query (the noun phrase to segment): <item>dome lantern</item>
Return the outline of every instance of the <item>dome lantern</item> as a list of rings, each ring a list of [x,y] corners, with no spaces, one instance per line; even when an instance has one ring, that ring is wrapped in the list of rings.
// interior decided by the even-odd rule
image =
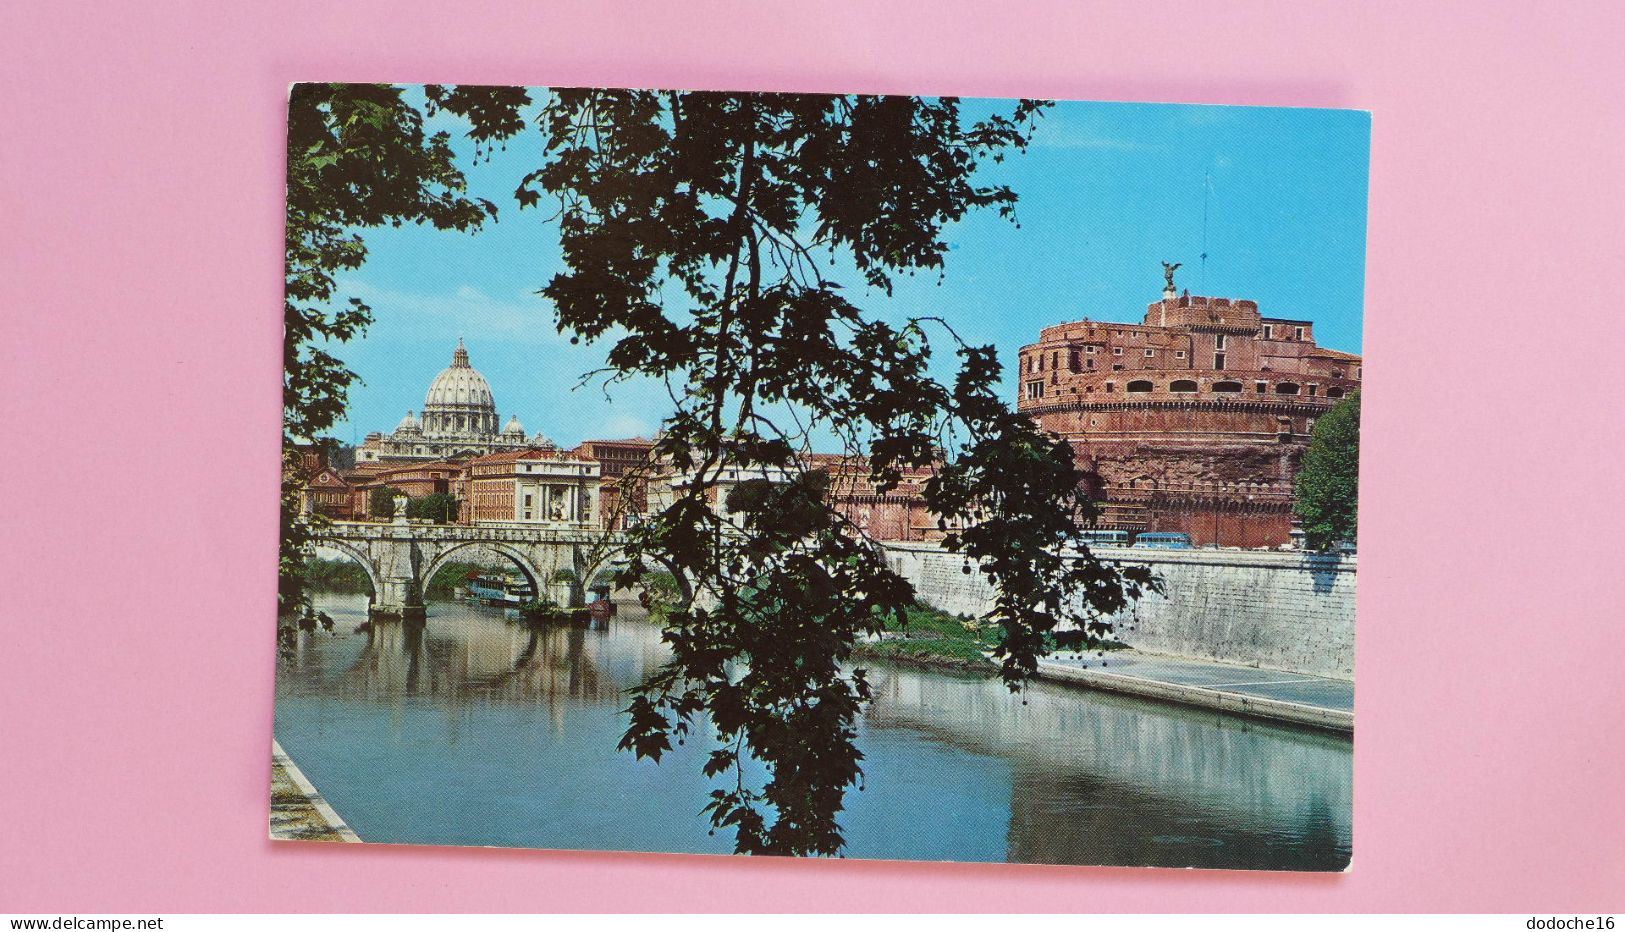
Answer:
[[[490,386],[482,374],[471,366],[468,352],[460,337],[453,355],[452,364],[437,375],[427,393],[424,406],[424,430],[431,435],[470,438],[492,437],[497,434],[497,412]]]

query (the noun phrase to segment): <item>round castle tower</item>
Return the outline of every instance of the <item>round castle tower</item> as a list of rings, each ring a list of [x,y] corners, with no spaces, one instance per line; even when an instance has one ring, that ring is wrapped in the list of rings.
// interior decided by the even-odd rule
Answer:
[[[1038,342],[1020,349],[1018,409],[1033,416],[1040,426],[1069,439],[1079,457],[1095,471],[1105,501],[1101,528],[1186,532],[1197,542],[1250,547],[1283,545],[1292,539],[1292,485],[1315,418],[1361,384],[1361,357],[1316,346],[1311,321],[1262,316],[1255,301],[1165,293],[1161,301],[1150,304],[1141,325],[1083,320],[1043,328]]]

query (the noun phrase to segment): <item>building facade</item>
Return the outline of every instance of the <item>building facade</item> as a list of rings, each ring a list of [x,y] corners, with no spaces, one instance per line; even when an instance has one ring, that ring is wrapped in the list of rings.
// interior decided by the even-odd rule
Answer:
[[[858,455],[803,453],[795,467],[724,465],[714,477],[706,497],[707,505],[721,517],[732,519],[727,497],[743,483],[763,480],[776,484],[787,484],[802,472],[823,472],[828,480],[827,502],[851,531],[882,542],[938,542],[950,531],[962,528],[962,523],[942,521],[926,507],[922,489],[932,472],[928,469],[906,470],[897,486],[883,493],[871,477],[868,459]],[[693,480],[693,474],[667,471],[650,482],[649,502],[654,512],[668,508]]]
[[[1316,417],[1360,387],[1362,358],[1316,345],[1312,321],[1262,316],[1255,301],[1175,294],[1171,289],[1148,307],[1142,324],[1081,320],[1042,329],[1038,342],[1020,349],[1018,409],[1033,416],[1040,426],[1069,439],[1104,509],[1097,527],[1130,531],[1187,532],[1197,544],[1271,548],[1291,542],[1293,484]]]
[[[421,418],[410,411],[391,433],[371,433],[356,451],[355,468],[331,474],[349,490],[349,506],[340,506],[338,487],[309,492],[310,510],[323,509],[360,518],[389,516],[368,514],[373,490],[386,487],[410,498],[449,493],[460,502],[458,520],[622,527],[647,509],[643,470],[654,442],[643,438],[586,441],[574,450],[562,451],[542,433],[528,436],[516,415],[500,428],[496,404],[488,380],[472,366],[466,346],[459,340],[450,365],[435,377],[426,394]]]
[[[639,437],[621,440],[587,440],[570,452],[575,457],[596,462],[599,466],[598,514],[602,525],[608,529],[622,529],[635,523],[649,511],[648,482],[653,441]]]
[[[882,492],[871,476],[869,462],[865,457],[811,453],[808,458],[810,466],[824,470],[830,477],[830,503],[853,528],[873,540],[888,542],[938,542],[950,531],[963,528],[959,521],[945,521],[926,507],[922,489],[933,473],[932,469],[904,469],[896,487]]]
[[[328,465],[319,454],[306,454],[303,458],[303,479],[301,485],[301,513],[318,515],[335,520],[352,520],[362,515],[357,510],[358,497],[354,488],[337,470]]]
[[[504,451],[469,460],[463,467],[466,485],[466,499],[461,518],[466,523],[490,523],[495,522],[593,527],[602,526],[596,505],[600,469],[598,463],[553,449],[533,449],[521,451]]]

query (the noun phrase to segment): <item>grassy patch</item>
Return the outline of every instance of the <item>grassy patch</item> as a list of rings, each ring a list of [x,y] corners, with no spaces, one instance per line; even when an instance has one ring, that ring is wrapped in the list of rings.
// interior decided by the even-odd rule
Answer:
[[[371,594],[372,587],[366,570],[359,564],[349,559],[326,559],[311,557],[305,561],[303,572],[305,580],[310,589],[326,592]]]
[[[859,644],[853,652],[856,658],[880,658],[990,672],[998,665],[985,654],[995,643],[997,632],[980,627],[974,619],[948,613],[920,603],[907,610],[907,622],[888,621],[884,639]],[[1063,649],[1056,644],[1053,637],[1046,637],[1046,645],[1051,653],[1060,656],[1128,649],[1127,645],[1114,641],[1090,640],[1087,646]]]
[[[878,658],[939,664],[991,672],[997,666],[983,653],[990,645],[974,621],[918,603],[906,611],[906,620],[900,623],[896,619],[888,620],[885,636],[882,640],[858,644],[853,655],[859,658]]]

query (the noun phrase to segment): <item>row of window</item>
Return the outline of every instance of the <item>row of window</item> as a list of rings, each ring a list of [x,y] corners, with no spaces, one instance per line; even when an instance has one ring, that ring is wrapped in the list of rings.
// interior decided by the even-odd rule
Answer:
[[[1213,393],[1238,395],[1244,392],[1244,385],[1238,381],[1219,381],[1211,384],[1208,389]],[[1168,392],[1180,394],[1194,394],[1199,392],[1200,386],[1195,380],[1181,379],[1169,383]],[[1025,383],[1024,393],[1027,400],[1037,400],[1045,397],[1045,384],[1041,379]],[[1273,394],[1285,396],[1297,396],[1305,387],[1297,383],[1281,382],[1273,384]],[[1132,380],[1125,385],[1125,392],[1137,394],[1154,392],[1155,386],[1151,380]],[[1325,397],[1332,399],[1342,398],[1345,393],[1343,388],[1334,386],[1326,390]],[[1262,395],[1270,393],[1270,383],[1258,380],[1254,385],[1255,394]],[[1311,384],[1306,387],[1306,394],[1310,397],[1316,397],[1319,393],[1319,384]],[[1115,383],[1107,382],[1103,387],[1106,393],[1116,392]]]
[[[1306,332],[1306,328],[1302,326],[1296,326],[1292,328],[1294,332],[1293,339],[1301,341],[1305,339]],[[1262,335],[1264,339],[1274,339],[1274,326],[1266,323],[1262,328]]]
[[[1042,352],[1028,357],[1026,363],[1026,369],[1028,373],[1045,371],[1045,360]],[[1227,335],[1222,333],[1215,336],[1215,349],[1221,351],[1216,356],[1216,368],[1223,368],[1223,352],[1226,348]],[[1059,351],[1050,351],[1048,363],[1050,369],[1059,368]],[[1301,340],[1305,338],[1305,327],[1299,326],[1294,328],[1294,339]],[[1265,339],[1273,339],[1273,325],[1263,325],[1263,335]],[[1077,368],[1076,354],[1072,351],[1069,355],[1069,368],[1075,372]],[[1124,356],[1124,347],[1113,346],[1112,351],[1113,356]],[[1098,351],[1095,345],[1088,345],[1084,347],[1085,354],[1092,355]],[[1154,358],[1155,348],[1144,348],[1143,355],[1147,358]],[[1185,359],[1186,350],[1175,350],[1174,354],[1176,359]]]

